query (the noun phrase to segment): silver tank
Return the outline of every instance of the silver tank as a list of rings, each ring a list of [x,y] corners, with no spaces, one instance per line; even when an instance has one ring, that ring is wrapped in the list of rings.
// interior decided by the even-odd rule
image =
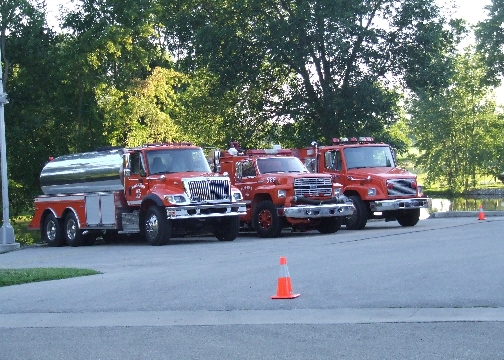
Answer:
[[[58,157],[46,164],[42,170],[40,177],[40,181],[42,192],[47,195],[107,191],[123,190],[123,180],[122,176],[123,162],[122,157],[123,149],[110,150],[81,153],[66,155]]]

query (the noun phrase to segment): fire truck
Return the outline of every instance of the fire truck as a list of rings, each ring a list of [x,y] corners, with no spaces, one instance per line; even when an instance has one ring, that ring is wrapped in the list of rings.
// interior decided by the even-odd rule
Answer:
[[[240,216],[242,226],[255,231],[259,237],[270,238],[279,236],[283,228],[289,227],[294,230],[305,231],[313,229],[325,234],[337,232],[341,226],[341,219],[353,213],[353,205],[342,193],[342,186],[334,182],[329,174],[311,174],[301,162],[290,150],[277,147],[272,149],[240,151],[238,144],[234,143],[228,151],[216,151],[214,158],[214,165],[216,170],[229,175],[232,182],[242,193],[246,206],[246,213]]]
[[[62,246],[66,244],[71,246],[92,245],[98,236],[110,241],[124,234],[139,235],[150,244],[155,246],[167,244],[170,238],[192,234],[211,233],[220,241],[233,241],[241,230],[239,216],[247,212],[240,191],[232,185],[229,177],[219,175],[211,171],[202,148],[186,143],[163,143],[146,145],[134,148],[104,148],[97,151],[60,156],[48,162],[41,171],[40,182],[43,194],[34,199],[35,214],[28,229],[40,230],[41,238],[50,246]]]
[[[403,169],[397,167],[395,153],[389,145],[382,143],[376,143],[373,138],[366,137],[358,138],[333,138],[330,146],[319,146],[317,142],[313,142],[310,147],[294,150],[294,152],[302,161],[309,170],[315,173],[322,173],[331,174],[335,181],[342,183],[344,194],[352,200],[355,210],[353,214],[344,220],[347,229],[362,229],[366,226],[368,219],[384,219],[388,221],[397,221],[402,226],[415,226],[420,219],[420,208],[428,208],[432,206],[431,199],[423,195],[422,187],[417,182],[417,176]]]

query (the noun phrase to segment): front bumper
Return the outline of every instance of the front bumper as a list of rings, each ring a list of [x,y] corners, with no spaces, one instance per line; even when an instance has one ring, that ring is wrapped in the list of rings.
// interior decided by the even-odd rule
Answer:
[[[350,204],[325,204],[321,205],[299,205],[291,207],[285,207],[282,209],[284,215],[288,218],[320,218],[331,217],[348,216],[352,215],[354,210],[354,206]]]
[[[409,198],[407,199],[381,200],[375,201],[370,202],[370,207],[371,211],[376,212],[390,211],[397,210],[403,210],[423,208],[432,208],[432,200],[429,198]]]
[[[165,207],[168,220],[169,219],[185,219],[192,218],[190,219],[199,218],[197,219],[211,218],[227,216],[237,216],[246,214],[246,206],[244,202],[240,202],[238,203],[215,204],[201,205],[188,205],[172,207]]]

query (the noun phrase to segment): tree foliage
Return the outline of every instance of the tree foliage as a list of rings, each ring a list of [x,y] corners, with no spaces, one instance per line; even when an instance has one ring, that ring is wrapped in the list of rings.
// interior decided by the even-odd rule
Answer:
[[[181,86],[186,79],[183,75],[174,71],[157,67],[145,80],[138,79],[123,92],[112,86],[97,89],[98,105],[104,115],[104,134],[109,144],[130,147],[139,146],[146,143],[182,140],[183,135],[174,121],[172,115],[178,111],[179,103],[175,90]]]
[[[477,48],[481,53],[485,55],[485,63],[487,67],[487,81],[493,85],[500,83],[500,79],[504,74],[504,34],[502,30],[504,22],[504,0],[492,0],[490,5],[485,7],[488,13],[488,17],[483,21],[477,24],[476,30]]]
[[[456,72],[450,81],[450,85],[441,92],[435,94],[421,93],[411,103],[411,126],[417,146],[421,153],[417,163],[428,171],[427,182],[441,182],[454,193],[466,191],[476,186],[481,175],[492,175],[496,177],[500,172],[504,158],[497,150],[502,149],[504,124],[496,112],[495,100],[490,89],[485,83],[487,69],[484,65],[482,55],[470,49],[456,57]]]
[[[219,1],[207,0],[190,12],[183,12],[182,19],[192,19],[174,33],[186,39],[187,46],[177,43],[178,48],[182,47],[183,60],[193,66],[207,65],[209,70],[219,76],[220,89],[240,89],[246,97],[245,90],[255,89],[263,94],[260,101],[251,101],[249,105],[257,107],[256,115],[285,127],[287,136],[296,135],[297,143],[304,145],[310,140],[317,139],[324,141],[341,134],[379,134],[398,119],[397,108],[398,99],[397,85],[414,90],[441,87],[450,75],[450,64],[444,54],[453,48],[453,35],[448,24],[432,0],[399,1],[370,0],[360,1],[338,0],[317,0],[301,1],[271,0]]]

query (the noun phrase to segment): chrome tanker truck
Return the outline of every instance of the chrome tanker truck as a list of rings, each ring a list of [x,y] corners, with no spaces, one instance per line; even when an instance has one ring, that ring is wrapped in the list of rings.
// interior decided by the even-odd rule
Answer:
[[[51,246],[62,246],[66,244],[71,246],[92,245],[99,236],[110,241],[123,234],[138,234],[151,245],[164,245],[173,237],[206,233],[213,234],[219,241],[232,241],[237,237],[240,225],[239,216],[246,212],[241,192],[231,185],[229,177],[213,174],[201,148],[187,143],[165,143],[147,145],[135,148],[109,148],[91,152],[66,155],[52,159],[43,167],[40,177],[40,183],[43,194],[34,199],[35,213],[28,229],[40,230],[41,238]]]

